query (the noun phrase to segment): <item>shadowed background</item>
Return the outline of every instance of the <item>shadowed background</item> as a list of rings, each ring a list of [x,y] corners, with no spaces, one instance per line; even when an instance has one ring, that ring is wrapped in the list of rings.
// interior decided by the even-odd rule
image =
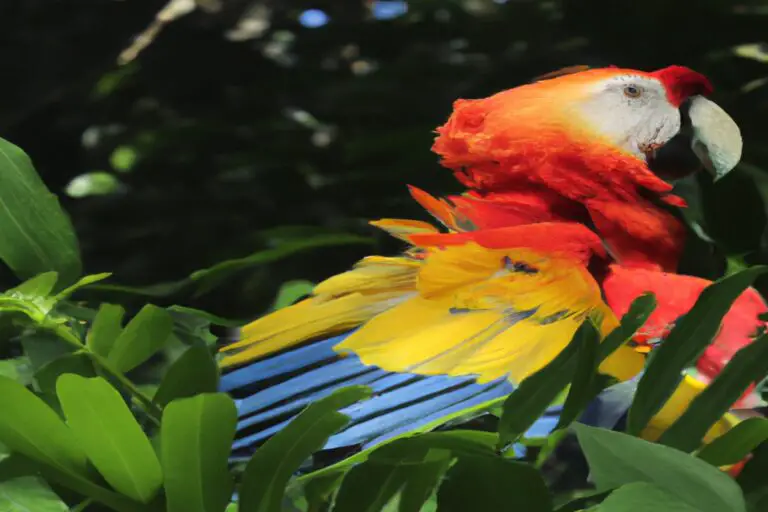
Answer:
[[[294,280],[316,281],[344,269],[368,252],[395,252],[400,245],[366,225],[368,219],[388,216],[426,218],[407,195],[406,182],[438,194],[460,190],[429,150],[435,128],[448,116],[454,99],[486,96],[566,65],[615,65],[646,70],[680,63],[710,76],[716,88],[715,98],[741,125],[745,143],[743,164],[714,188],[707,175],[688,185],[692,206],[689,217],[714,244],[696,238],[682,270],[712,278],[746,263],[768,262],[768,236],[765,232],[768,183],[768,1],[707,0],[692,4],[671,1],[417,0],[406,1],[186,0],[168,2],[15,0],[0,5],[0,55],[4,72],[0,87],[0,135],[27,150],[43,178],[73,218],[88,273],[113,271],[113,281],[133,288],[102,287],[99,299],[160,303],[180,302],[234,318],[253,317],[269,307],[282,284],[293,281],[295,294],[306,290]],[[196,281],[184,280],[192,271],[241,257]]]

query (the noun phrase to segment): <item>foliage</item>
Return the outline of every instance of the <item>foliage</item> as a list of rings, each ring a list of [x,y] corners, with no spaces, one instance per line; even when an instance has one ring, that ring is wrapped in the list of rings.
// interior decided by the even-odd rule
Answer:
[[[312,454],[349,421],[339,410],[369,396],[365,386],[345,388],[310,405],[284,429],[257,449],[245,465],[229,459],[237,420],[236,404],[229,396],[217,392],[218,372],[209,328],[212,323],[233,324],[213,315],[185,307],[145,305],[127,321],[122,306],[101,302],[96,310],[71,298],[78,289],[96,286],[109,275],[89,275],[62,290],[53,257],[58,247],[29,245],[26,249],[43,257],[28,262],[37,274],[0,295],[0,319],[9,335],[7,346],[17,355],[7,359],[0,380],[0,441],[5,452],[0,460],[0,497],[8,510],[36,510],[193,511],[408,511],[519,510],[548,512],[574,510],[661,510],[737,512],[757,511],[768,494],[768,479],[755,476],[764,463],[768,431],[762,418],[749,419],[705,447],[700,440],[748,386],[766,377],[766,334],[739,352],[720,375],[656,443],[636,437],[673,392],[684,369],[712,336],[734,298],[766,268],[752,267],[730,275],[711,285],[669,336],[677,345],[661,345],[638,384],[625,433],[572,423],[609,382],[596,372],[600,362],[623,345],[656,307],[653,296],[639,296],[614,332],[602,344],[589,318],[559,357],[527,379],[504,401],[497,431],[483,432],[459,428],[403,436],[327,467],[308,464]],[[590,468],[590,480],[567,492],[558,491],[545,467],[574,432]],[[528,440],[520,436],[564,390],[568,389],[560,422],[548,439]],[[287,282],[274,305],[281,308],[306,293],[308,282]],[[166,359],[155,384],[139,382],[141,369],[157,358]],[[739,482],[717,466],[738,463],[755,452]],[[229,271],[225,264],[210,268],[209,275]],[[18,254],[0,254],[3,261],[14,261]]]

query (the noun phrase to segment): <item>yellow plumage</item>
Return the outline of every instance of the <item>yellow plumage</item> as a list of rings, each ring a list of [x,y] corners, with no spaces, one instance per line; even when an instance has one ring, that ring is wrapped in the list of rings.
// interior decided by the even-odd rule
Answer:
[[[325,337],[360,327],[333,349],[341,354],[356,354],[364,364],[396,372],[406,372],[427,375],[476,376],[479,384],[505,376],[516,384],[547,364],[567,345],[582,322],[588,317],[598,318],[604,335],[618,325],[614,315],[602,300],[599,286],[579,261],[564,255],[538,253],[528,248],[488,249],[469,243],[443,248],[412,248],[410,255],[392,258],[366,257],[351,270],[333,277],[317,285],[311,298],[255,321],[243,328],[241,340],[224,348],[223,366],[237,365],[315,338]],[[604,364],[603,369],[623,380],[632,376],[642,369],[642,355],[625,348]],[[376,224],[399,237],[434,230],[428,223],[388,220]]]

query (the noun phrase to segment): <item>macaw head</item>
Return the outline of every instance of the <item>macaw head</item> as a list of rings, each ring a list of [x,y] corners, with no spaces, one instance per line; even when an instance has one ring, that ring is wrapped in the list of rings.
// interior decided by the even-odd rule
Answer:
[[[672,66],[651,72],[647,72],[611,67],[561,74],[499,93],[481,100],[458,100],[447,123],[439,128],[433,150],[441,156],[445,165],[464,174],[460,179],[471,188],[496,192],[522,173],[529,177],[548,173],[548,164],[568,168],[572,176],[591,177],[613,173],[623,173],[627,175],[613,180],[621,183],[621,188],[630,188],[629,183],[661,192],[665,187],[644,172],[656,171],[655,178],[679,178],[691,171],[690,159],[681,158],[679,150],[683,145],[717,180],[733,169],[741,158],[742,140],[738,126],[724,110],[706,97],[713,90],[706,77],[686,67]]]

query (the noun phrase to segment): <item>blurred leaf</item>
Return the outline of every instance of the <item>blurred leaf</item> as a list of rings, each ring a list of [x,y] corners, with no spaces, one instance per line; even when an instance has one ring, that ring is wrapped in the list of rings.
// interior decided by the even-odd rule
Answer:
[[[664,342],[656,350],[639,382],[633,403],[630,408],[627,424],[627,432],[638,435],[669,398],[681,380],[683,370],[691,365],[712,340],[719,329],[722,318],[727,313],[735,299],[750,286],[756,277],[768,271],[768,267],[759,266],[743,271],[721,279],[710,285],[703,291],[690,311],[679,320]]]
[[[128,172],[133,168],[138,158],[137,152],[135,148],[128,146],[119,146],[114,150],[110,156],[110,163],[113,168],[114,169],[119,172]]]
[[[207,292],[232,275],[245,269],[279,260],[300,252],[323,247],[353,244],[372,244],[372,239],[352,235],[334,234],[332,235],[317,235],[284,243],[274,248],[257,252],[249,256],[225,261],[208,268],[199,270],[191,274],[189,279],[196,284],[196,294],[201,295]]]
[[[40,273],[52,270],[58,272],[60,284],[66,285],[74,281],[81,272],[81,264],[77,239],[70,220],[61,208],[55,195],[47,189],[37,174],[30,159],[21,149],[5,140],[0,138],[0,203],[3,207],[0,211],[0,258],[22,279],[30,278]]]
[[[529,465],[504,459],[497,456],[462,456],[447,473],[438,491],[438,511],[443,512],[464,512],[470,510],[516,510],[530,512],[551,512],[553,507],[547,487],[535,468]]]
[[[276,512],[280,510],[286,484],[292,475],[311,454],[322,447],[328,438],[347,424],[350,420],[346,415],[339,413],[338,409],[351,405],[370,396],[370,389],[363,386],[354,386],[341,389],[326,397],[311,404],[306,408],[284,428],[258,449],[247,464],[241,482],[239,503],[241,510],[251,512]]]
[[[759,512],[766,509],[762,506],[768,498],[768,486],[766,482],[766,474],[768,474],[768,442],[763,442],[754,450],[752,458],[746,463],[736,479],[738,483],[744,492],[750,511]]]
[[[126,311],[121,306],[112,304],[102,303],[93,321],[90,329],[86,336],[86,346],[93,352],[103,357],[108,357],[114,345],[123,332],[122,322]]]
[[[0,411],[13,411],[13,414],[0,414],[0,441],[13,451],[27,456],[33,459],[55,467],[67,473],[84,475],[86,471],[86,454],[79,445],[76,438],[51,408],[26,388],[13,380],[0,376]]]
[[[502,414],[500,418],[498,427],[499,435],[499,449],[516,440],[527,431],[551,404],[572,379],[578,358],[579,349],[584,341],[583,327],[580,327],[571,342],[548,364],[522,381],[518,387],[504,402]]]
[[[281,286],[273,305],[273,310],[277,310],[293,304],[303,297],[310,294],[314,288],[314,284],[305,280],[296,280],[292,281],[288,281]]]
[[[736,425],[726,433],[718,437],[701,449],[697,456],[715,466],[723,466],[736,463],[743,459],[759,445],[768,439],[768,419],[755,417],[746,419]]]
[[[27,298],[45,297],[51,294],[55,286],[58,279],[58,273],[54,271],[50,271],[41,273],[25,281],[19,285],[7,291],[6,294],[12,296],[16,295]]]
[[[73,198],[82,198],[92,196],[106,195],[116,192],[120,187],[120,182],[115,176],[109,173],[101,171],[96,171],[82,174],[73,178],[65,188],[67,195]]]
[[[88,455],[90,460],[110,485],[120,492],[142,503],[149,503],[162,485],[162,474],[159,461],[149,441],[120,395],[108,382],[101,378],[86,378],[72,374],[64,374],[57,380],[57,392],[69,426],[75,434]]]
[[[696,397],[682,414],[662,435],[658,442],[685,451],[692,451],[700,446],[701,441],[707,432],[734,404],[748,387],[754,383],[763,379],[768,373],[768,335],[764,334],[737,352],[715,379]]]
[[[43,366],[35,372],[35,379],[40,390],[44,393],[56,394],[56,382],[61,375],[68,373],[79,375],[83,377],[91,377],[95,376],[95,372],[92,361],[86,354],[79,353],[67,355],[53,360]]]
[[[309,236],[297,240],[291,239],[274,248],[260,251],[246,257],[223,261],[211,267],[195,271],[187,278],[177,281],[167,282],[141,287],[111,284],[107,285],[98,285],[93,289],[105,291],[110,291],[150,297],[164,297],[173,295],[191,287],[195,286],[196,295],[203,295],[234,274],[252,267],[263,265],[284,259],[290,256],[317,248],[342,245],[359,244],[371,245],[373,241],[369,238],[344,234],[329,234]]]
[[[59,292],[56,296],[56,300],[62,300],[70,296],[71,294],[80,289],[88,286],[92,284],[109,278],[112,274],[108,272],[103,273],[85,275],[72,285]]]
[[[161,407],[178,398],[184,398],[203,393],[212,393],[217,391],[219,379],[218,368],[213,358],[206,347],[201,345],[192,345],[173,363],[167,371],[154,398],[155,402]]]
[[[693,507],[662,488],[655,485],[643,482],[638,482],[625,485],[616,490],[607,497],[597,509],[601,512],[697,512],[699,509]]]
[[[23,385],[28,385],[32,379],[32,373],[28,357],[23,356],[16,358],[0,360],[0,375],[14,380]]]
[[[112,363],[122,372],[127,372],[144,362],[162,348],[171,334],[173,323],[169,313],[161,308],[149,304],[144,306],[134,318],[128,323],[115,342],[106,359]]]
[[[32,331],[24,334],[21,338],[21,344],[27,357],[28,357],[32,371],[36,372],[45,365],[56,359],[69,355],[74,351],[73,347],[65,343],[55,335],[49,332],[43,331]]]
[[[158,507],[153,505],[141,504],[89,480],[85,477],[64,471],[56,467],[42,464],[27,459],[19,461],[23,464],[29,464],[34,469],[36,474],[42,475],[46,481],[59,484],[72,490],[83,496],[86,496],[119,512],[162,512]]]
[[[224,394],[201,394],[190,398],[180,399],[169,404],[163,414],[161,429],[162,466],[165,477],[165,490],[169,512],[207,512],[222,511],[229,502],[234,485],[228,469],[228,460],[237,422],[237,411],[231,398]]]
[[[175,317],[181,316],[198,318],[205,321],[205,323],[215,325],[229,327],[238,327],[248,322],[245,320],[236,320],[224,318],[199,309],[176,305],[166,308]]]
[[[704,461],[669,447],[648,442],[626,434],[592,427],[576,423],[574,427],[580,444],[586,456],[593,480],[599,490],[609,490],[629,483],[646,482],[660,487],[701,512],[746,512],[746,506],[740,489],[730,477]]]
[[[28,476],[0,482],[0,509],[4,512],[69,512],[69,507],[39,478]]]

